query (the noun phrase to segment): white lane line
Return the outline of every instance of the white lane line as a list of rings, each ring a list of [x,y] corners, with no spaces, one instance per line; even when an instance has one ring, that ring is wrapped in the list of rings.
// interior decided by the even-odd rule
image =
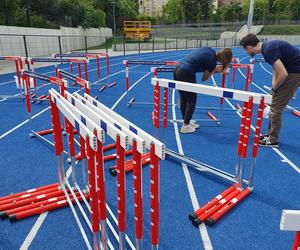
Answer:
[[[194,211],[198,209],[199,208],[199,204],[191,178],[187,165],[184,163],[182,163],[182,166],[187,186]],[[207,250],[213,249],[208,233],[206,227],[204,223],[201,223],[199,227],[200,236],[203,242],[203,247]],[[183,149],[179,133],[178,125],[177,124],[179,123],[173,123],[174,125],[174,130],[179,154],[184,155]],[[177,120],[176,115],[175,105],[172,105],[172,110],[173,120]],[[175,102],[175,91],[173,88],[172,97],[172,104],[176,103]]]
[[[287,163],[298,173],[300,174],[300,169],[290,160],[279,150],[276,148],[272,148],[272,150],[276,153]],[[226,102],[230,105],[233,110],[235,110],[235,108],[233,104],[226,98],[224,98]],[[255,131],[255,127],[251,124],[251,127],[253,131]],[[236,114],[241,117],[241,116],[240,112],[236,111]],[[212,79],[215,84],[215,82],[214,77],[212,75]]]
[[[20,249],[21,250],[27,250],[31,244],[39,230],[42,225],[48,214],[48,212],[41,214],[34,225],[33,226],[31,230],[25,239]],[[126,94],[126,91],[117,101],[112,107],[111,109],[114,109],[116,106]],[[130,87],[131,90],[140,80],[141,80],[151,73],[151,70],[150,72],[142,77],[143,78],[139,80]],[[69,168],[67,172],[67,176],[68,178],[71,172],[71,168]],[[123,72],[123,70],[112,74],[114,75]],[[129,238],[126,237],[129,242],[133,246]],[[49,109],[49,108],[50,107],[46,108]],[[134,249],[134,247],[131,248]],[[166,57],[169,58],[171,57]],[[172,57],[174,57],[173,55]],[[103,79],[105,79],[104,77]]]
[[[8,131],[1,135],[0,136],[0,140],[2,139],[11,133],[25,124],[29,122],[29,119],[27,119]],[[48,107],[42,110],[38,113],[33,116],[32,119],[33,119],[40,115],[49,109],[51,107]]]
[[[29,233],[22,244],[19,250],[27,250],[31,244],[38,232],[38,231],[42,225],[48,214],[48,212],[47,212],[40,214],[40,215],[33,226]],[[71,173],[71,167],[69,167],[68,171],[67,169],[66,178],[68,179]]]

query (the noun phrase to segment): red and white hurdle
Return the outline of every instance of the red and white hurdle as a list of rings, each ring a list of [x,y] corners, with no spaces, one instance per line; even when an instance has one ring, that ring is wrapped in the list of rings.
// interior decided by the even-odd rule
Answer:
[[[262,120],[264,105],[271,102],[271,96],[251,92],[197,84],[188,83],[165,79],[152,78],[152,85],[154,85],[154,110],[153,114],[154,124],[155,129],[160,127],[160,109],[159,92],[161,87],[165,89],[181,90],[195,93],[223,98],[227,98],[244,102],[238,147],[238,162],[235,169],[235,176],[219,169],[197,161],[193,159],[186,157],[168,149],[166,151],[167,155],[179,160],[200,171],[204,171],[215,175],[229,181],[233,182],[232,186],[216,197],[201,208],[189,215],[189,217],[192,221],[193,225],[197,226],[203,222],[209,225],[212,225],[227,213],[242,200],[250,194],[253,188],[253,172],[258,150],[258,145]],[[247,156],[252,115],[253,104],[259,104],[258,116],[257,117],[255,135],[252,153],[252,162],[250,168],[249,180],[248,181],[243,178],[244,170],[244,163]],[[168,115],[165,111],[168,103],[168,94],[164,100],[164,109],[163,116],[165,129],[167,125]]]
[[[52,56],[55,58],[70,58],[80,57],[90,59],[96,59],[97,67],[97,71],[98,79],[100,79],[101,74],[100,61],[102,57],[105,57],[106,61],[106,66],[107,76],[111,75],[110,74],[110,63],[109,54],[104,52],[87,53],[81,52],[73,52],[69,53],[55,54]]]
[[[21,73],[23,70],[23,66],[24,60],[25,58],[17,56],[0,56],[0,61],[4,61],[13,62],[15,63],[16,74],[15,78],[16,86],[19,91],[20,96],[5,95],[1,95],[0,98],[1,99],[24,99],[23,93],[24,87],[22,80],[22,76]]]
[[[128,101],[128,106],[130,106],[133,104],[144,104],[148,105],[147,103],[139,102],[137,102],[135,97],[130,98],[129,95],[130,89],[129,70],[129,65],[138,65],[157,66],[175,66],[177,63],[177,61],[155,61],[137,60],[124,60],[123,63],[125,66],[125,75],[126,93]]]

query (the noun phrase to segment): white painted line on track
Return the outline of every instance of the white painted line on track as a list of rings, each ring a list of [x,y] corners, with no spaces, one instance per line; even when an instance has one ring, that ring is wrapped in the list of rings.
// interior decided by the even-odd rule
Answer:
[[[193,184],[191,178],[187,165],[184,163],[182,163],[182,167],[184,174],[187,186],[194,211],[198,209],[199,208],[199,204]],[[208,233],[206,227],[204,223],[201,223],[199,227],[200,236],[202,240],[203,244],[205,250],[209,250],[213,249]],[[179,154],[184,155],[184,153],[179,133],[179,131],[177,123],[176,122],[172,124],[174,124],[174,128],[175,136]],[[173,120],[177,120],[176,116],[175,105],[172,105],[172,112]],[[175,91],[173,88],[172,97],[172,104],[176,103],[175,102]]]

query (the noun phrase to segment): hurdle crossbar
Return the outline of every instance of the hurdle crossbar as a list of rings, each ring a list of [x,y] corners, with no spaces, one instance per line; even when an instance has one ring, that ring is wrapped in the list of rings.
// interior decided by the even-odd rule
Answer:
[[[201,84],[197,84],[197,85],[185,82],[177,81],[168,79],[164,79],[152,78],[151,81],[152,85],[156,86],[156,82],[161,87],[174,89],[201,94],[211,96],[226,98],[244,102],[247,102],[250,96],[254,97],[253,98],[253,103],[260,105],[261,97],[264,97],[266,104],[270,104],[272,99],[270,95],[261,94],[253,92],[249,92],[245,91],[226,88],[217,87],[209,86]]]
[[[155,153],[161,160],[165,159],[165,145],[161,142],[141,129],[137,126],[132,123],[116,113],[111,111],[111,109],[110,109],[92,97],[86,94],[84,94],[84,98],[90,103],[89,105],[91,108],[92,106],[94,111],[99,112],[98,110],[103,110],[101,111],[105,112],[120,124],[127,128],[145,140],[146,146],[149,150],[153,144],[154,146],[155,144]],[[81,98],[79,97],[81,96],[76,93],[73,95],[77,98]]]
[[[86,80],[76,76],[63,70],[59,69],[58,70],[59,76],[65,77],[66,78],[72,81],[73,81],[78,84],[82,87],[85,88],[85,92],[88,94],[90,94],[90,91],[91,87],[90,82]]]

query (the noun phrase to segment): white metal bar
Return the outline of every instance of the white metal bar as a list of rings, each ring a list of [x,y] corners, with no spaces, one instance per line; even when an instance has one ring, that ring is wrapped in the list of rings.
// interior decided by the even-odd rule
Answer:
[[[116,130],[116,135],[121,132],[125,133],[128,137],[130,143],[132,144],[132,140],[136,140],[138,146],[138,150],[141,154],[145,154],[146,150],[145,141],[140,137],[136,134],[131,131],[126,127],[125,127],[121,124],[118,123],[106,113],[102,111],[99,110],[95,111],[96,108],[82,97],[80,95],[76,95],[77,99],[72,96],[70,97],[76,99],[79,104],[79,107],[84,101],[86,105],[87,106],[83,106],[85,110],[85,112],[89,112],[92,114],[90,114],[93,119],[100,120],[96,122],[98,122],[107,128],[109,125],[112,129]],[[103,120],[103,117],[106,121],[106,124],[101,123],[101,120]],[[111,137],[115,140],[116,138],[115,136]]]
[[[158,82],[159,86],[162,87],[175,89],[189,92],[212,96],[219,97],[227,98],[243,102],[247,102],[250,96],[254,97],[253,98],[253,103],[258,104],[263,96],[266,104],[270,104],[272,100],[272,96],[258,93],[239,90],[234,89],[224,88],[199,84],[188,83],[184,82],[167,79],[152,78],[151,81],[152,85],[154,85]]]
[[[117,121],[121,124],[126,127],[145,140],[147,148],[150,149],[152,143],[155,144],[155,153],[160,159],[164,159],[165,157],[165,144],[164,144],[146,132],[135,125],[118,114],[114,112],[109,108],[104,105],[89,95],[88,94],[84,94],[85,99],[92,104],[90,107],[94,106],[93,108],[97,113],[99,109],[100,110],[108,114],[112,118]],[[79,95],[75,93],[76,98]]]
[[[53,101],[63,115],[69,120],[73,127],[75,127],[83,138],[86,138],[86,136],[89,136],[90,140],[90,144],[92,148],[96,151],[97,149],[97,139],[93,133],[82,123],[80,119],[77,118],[74,114],[62,101],[63,97],[61,99],[60,96],[61,96],[58,92],[53,89],[50,89],[49,92],[50,99]]]

